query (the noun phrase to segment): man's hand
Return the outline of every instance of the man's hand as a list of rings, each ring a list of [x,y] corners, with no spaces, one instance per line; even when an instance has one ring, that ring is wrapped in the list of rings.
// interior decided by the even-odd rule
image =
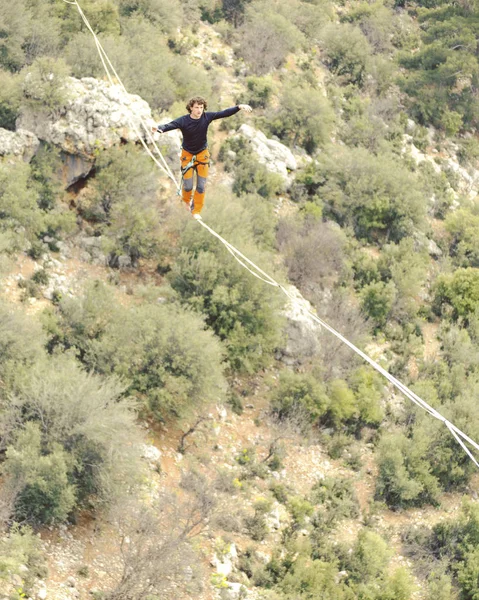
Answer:
[[[164,132],[160,130],[156,127],[158,126],[152,126],[151,129],[152,133],[157,133],[157,132],[161,134],[162,133]]]
[[[246,104],[241,104],[237,107],[241,110],[243,110],[248,113],[252,112],[252,107]]]

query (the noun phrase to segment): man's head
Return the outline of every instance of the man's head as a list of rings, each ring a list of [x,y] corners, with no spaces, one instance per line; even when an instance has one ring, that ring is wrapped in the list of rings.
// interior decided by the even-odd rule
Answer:
[[[198,96],[190,99],[186,106],[188,113],[192,114],[197,117],[201,116],[201,115],[207,108],[207,101],[202,97]]]

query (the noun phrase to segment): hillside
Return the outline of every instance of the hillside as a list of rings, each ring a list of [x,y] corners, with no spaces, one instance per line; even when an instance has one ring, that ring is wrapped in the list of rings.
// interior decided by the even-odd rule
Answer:
[[[311,309],[473,439],[479,441],[477,394],[479,379],[479,185],[477,11],[475,4],[439,2],[331,2],[327,0],[86,0],[80,4],[120,78],[109,83],[92,36],[74,5],[58,0],[0,0],[0,585],[0,599],[196,600],[474,600],[479,593],[479,517],[477,468],[444,425],[412,403],[342,343],[304,315]],[[253,107],[212,123],[207,134],[211,156],[203,221],[288,289],[297,300],[291,305],[277,289],[252,276],[186,209],[167,170],[177,178],[182,135],[176,130],[150,136],[151,127],[183,115],[188,99],[205,96],[210,112],[245,103]]]

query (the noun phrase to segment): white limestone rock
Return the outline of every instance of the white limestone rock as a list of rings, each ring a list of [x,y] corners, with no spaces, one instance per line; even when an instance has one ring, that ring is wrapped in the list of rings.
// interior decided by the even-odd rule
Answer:
[[[313,310],[311,304],[304,298],[296,287],[292,286],[287,286],[287,290],[292,297],[294,301],[289,301],[282,313],[286,317],[287,323],[285,328],[286,338],[286,345],[278,352],[278,358],[287,364],[292,366],[300,364],[312,357],[319,351],[319,333],[321,326],[306,312]]]
[[[106,82],[91,78],[76,79],[71,76],[68,80],[69,99],[66,107],[61,111],[54,113],[43,112],[33,107],[25,106],[17,120],[17,129],[28,130],[37,136],[40,140],[54,144],[68,154],[81,156],[92,160],[94,151],[98,148],[106,148],[124,141],[134,142],[145,136],[145,132],[141,130],[141,119],[151,125],[153,122],[150,108],[147,102],[135,95],[125,93],[118,85],[112,86]]]
[[[27,162],[31,160],[40,146],[40,141],[34,134],[29,131],[19,129],[14,132],[1,128],[0,129],[0,156],[11,156],[20,158]]]
[[[246,124],[242,124],[235,135],[246,139],[251,145],[252,149],[256,154],[260,163],[265,165],[268,171],[281,175],[286,185],[291,183],[290,171],[295,171],[298,167],[296,158],[288,147],[276,140],[268,138],[264,133]]]

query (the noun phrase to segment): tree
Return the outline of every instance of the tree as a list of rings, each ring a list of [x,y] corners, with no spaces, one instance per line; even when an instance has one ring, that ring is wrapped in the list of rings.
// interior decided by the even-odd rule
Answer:
[[[121,577],[112,591],[107,594],[107,600],[142,600],[148,597],[159,595],[163,598],[178,598],[178,589],[183,587],[192,579],[190,586],[194,585],[194,576],[197,560],[190,544],[201,533],[215,510],[216,502],[206,481],[203,477],[193,472],[184,473],[181,483],[181,494],[160,493],[159,499],[151,506],[147,506],[135,499],[131,499],[115,509],[114,520],[121,537],[120,547],[121,551],[122,571]]]
[[[299,30],[282,15],[274,12],[269,8],[264,11],[256,12],[254,3],[247,14],[246,20],[240,31],[239,55],[251,66],[252,71],[257,75],[263,75],[282,65],[287,55],[301,44],[303,39]]]
[[[38,204],[38,193],[31,181],[31,173],[29,165],[22,162],[0,163],[0,232],[9,232],[11,237],[11,251],[28,248],[29,244],[44,230],[45,225],[44,214]]]
[[[305,411],[311,422],[317,422],[326,412],[330,403],[324,387],[313,375],[296,373],[292,371],[286,370],[281,372],[279,382],[277,389],[273,392],[270,405],[272,413],[280,420],[291,418],[296,413]]]
[[[318,158],[318,163],[313,163],[303,176],[309,193],[313,198],[320,195],[324,205],[324,214],[333,218],[343,226],[352,226],[357,238],[373,241],[398,241],[412,232],[413,228],[421,225],[425,212],[425,205],[418,180],[394,155],[385,153],[378,158],[363,148],[348,148],[330,148]]]
[[[222,0],[222,7],[224,15],[227,21],[231,22],[235,28],[239,27],[243,23],[246,6],[251,0]]]
[[[100,338],[91,341],[84,360],[88,366],[103,374],[115,373],[127,383],[129,392],[144,400],[147,406],[158,418],[163,419],[169,414],[183,415],[222,394],[224,387],[222,360],[222,351],[219,344],[210,331],[205,331],[202,319],[180,307],[149,304],[120,311],[116,319],[110,321]]]

